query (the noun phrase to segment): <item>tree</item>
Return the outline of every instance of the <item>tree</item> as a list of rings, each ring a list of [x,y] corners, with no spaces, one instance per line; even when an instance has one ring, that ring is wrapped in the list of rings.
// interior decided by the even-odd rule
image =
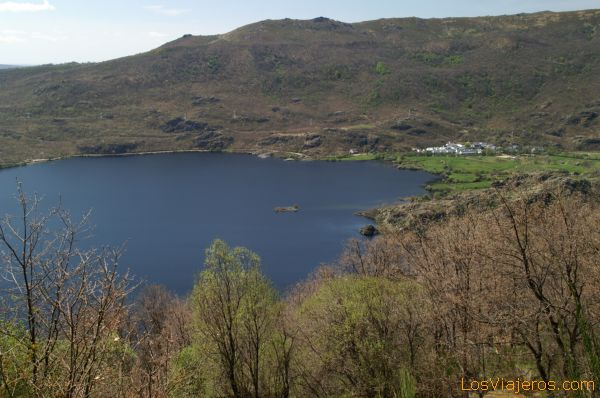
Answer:
[[[137,360],[133,377],[133,389],[139,397],[166,397],[175,386],[169,377],[174,374],[170,369],[171,364],[182,349],[191,344],[191,329],[189,325],[191,320],[191,314],[185,302],[169,293],[165,288],[159,285],[147,285],[138,295],[130,311],[130,323],[127,327],[126,333],[129,343],[135,350]]]
[[[301,347],[296,361],[303,396],[329,397],[346,396],[382,397],[414,396],[414,380],[413,375],[424,341],[416,340],[409,342],[415,331],[422,336],[425,323],[423,318],[416,316],[418,307],[425,313],[427,305],[421,288],[410,280],[394,281],[385,278],[346,275],[324,281],[316,290],[301,301],[296,309],[296,319]]]
[[[515,303],[521,320],[534,319],[536,328],[528,328],[518,322],[514,323],[519,335],[534,358],[539,374],[545,379],[559,376],[566,379],[576,379],[585,374],[598,380],[598,347],[596,337],[596,327],[600,309],[597,287],[600,283],[600,274],[598,267],[600,260],[600,232],[597,228],[600,222],[600,213],[597,206],[577,196],[567,197],[561,194],[551,193],[541,202],[521,201],[510,202],[502,197],[503,206],[494,216],[496,231],[495,245],[498,255],[498,261],[509,272],[515,285],[519,287],[522,308]],[[505,297],[510,302],[515,298]]]
[[[19,184],[17,196],[20,212],[18,217],[6,216],[0,223],[0,240],[3,281],[0,285],[3,311],[0,315],[0,339],[10,339],[14,345],[13,350],[1,352],[0,369],[5,394],[10,397],[19,396],[12,387],[17,383],[26,385],[25,396],[89,397],[95,385],[102,381],[104,355],[110,348],[110,342],[126,310],[125,298],[130,289],[130,278],[116,273],[121,251],[106,248],[83,250],[78,248],[78,239],[88,231],[88,215],[77,223],[73,222],[68,212],[59,207],[42,214],[37,196],[27,197]],[[24,366],[17,374],[9,368],[16,363]],[[23,363],[24,355],[28,360]]]
[[[200,339],[207,344],[207,355],[214,360],[219,378],[226,381],[225,385],[217,386],[217,390],[223,389],[222,393],[235,398],[250,396],[257,397],[268,396],[267,389],[266,370],[267,352],[273,333],[277,300],[276,293],[259,269],[260,261],[256,254],[244,248],[229,248],[226,243],[216,239],[206,251],[205,269],[201,274],[192,294],[192,305]]]
[[[533,197],[498,198],[499,207],[485,212],[469,211],[462,215],[414,231],[398,233],[397,239],[417,280],[426,290],[435,308],[432,325],[435,342],[437,362],[446,363],[446,370],[455,369],[450,383],[461,377],[483,379],[491,375],[513,377],[523,375],[523,363],[536,370],[541,380],[594,378],[597,383],[599,372],[598,320],[600,316],[600,301],[597,288],[600,284],[600,232],[597,227],[600,223],[598,203],[575,194],[562,192],[542,192]],[[438,372],[435,379],[443,375]]]

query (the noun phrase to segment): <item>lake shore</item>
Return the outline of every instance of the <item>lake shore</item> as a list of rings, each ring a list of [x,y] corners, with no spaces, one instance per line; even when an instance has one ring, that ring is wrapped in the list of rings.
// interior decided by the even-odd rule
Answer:
[[[260,158],[267,158],[271,157],[280,158],[286,160],[302,160],[306,161],[315,160],[320,160],[327,161],[334,160],[329,157],[311,157],[305,154],[295,152],[277,151],[262,153],[258,153],[255,151],[240,149],[242,150],[227,151],[219,152],[201,149],[182,149],[178,150],[160,150],[135,152],[115,153],[81,154],[75,154],[56,157],[34,159],[30,159],[19,162],[7,164],[0,166],[0,170],[26,166],[36,164],[64,160],[75,158],[91,158],[114,157],[141,156],[164,154],[191,153],[216,153],[239,154],[244,154],[256,156]],[[363,159],[355,159],[358,160],[365,160]]]
[[[423,184],[432,177],[428,173],[400,171],[379,162],[339,162],[309,161],[286,162],[279,158],[261,159],[254,155],[226,153],[185,153],[175,154],[163,152],[154,156],[78,156],[60,162],[36,160],[34,166],[2,170],[0,174],[1,185],[0,205],[7,214],[14,214],[14,181],[22,181],[25,191],[41,193],[50,207],[58,200],[76,217],[93,208],[93,220],[100,220],[92,241],[100,244],[119,245],[127,241],[127,257],[122,261],[132,265],[134,274],[152,281],[165,281],[176,290],[183,291],[190,279],[177,276],[193,274],[202,261],[201,249],[217,237],[254,249],[262,254],[265,266],[278,285],[284,287],[299,281],[312,271],[315,264],[327,263],[336,260],[344,241],[359,237],[359,229],[371,222],[355,214],[362,209],[393,203],[404,197],[424,194]],[[177,275],[164,274],[163,266],[170,263],[188,270]]]

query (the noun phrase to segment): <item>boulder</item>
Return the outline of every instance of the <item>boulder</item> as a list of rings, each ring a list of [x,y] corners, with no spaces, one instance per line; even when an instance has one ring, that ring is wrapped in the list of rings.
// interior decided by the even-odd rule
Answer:
[[[308,136],[303,146],[304,149],[308,149],[317,147],[321,145],[322,141],[320,136],[316,135],[316,136]]]
[[[233,138],[225,135],[217,131],[209,131],[201,133],[196,139],[195,142],[196,147],[205,150],[216,152],[222,151],[228,147],[233,143]]]
[[[267,146],[286,143],[292,140],[294,138],[290,136],[280,135],[272,135],[270,136],[265,138],[261,140],[258,144],[262,146]]]
[[[197,96],[192,98],[192,104],[198,106],[210,104],[214,104],[215,103],[220,102],[220,99],[216,97],[212,96],[208,97]]]
[[[576,115],[569,116],[566,120],[566,123],[570,125],[576,125],[581,124],[585,127],[589,127],[594,120],[598,117],[598,113],[594,111],[584,111]]]
[[[365,134],[364,134],[352,132],[345,134],[344,141],[352,146],[364,146],[368,145],[368,136]]]
[[[582,117],[584,127],[589,127],[594,120],[598,117],[598,113],[594,111],[584,111],[586,112],[581,112],[580,116]]]
[[[233,117],[232,122],[241,123],[265,123],[270,122],[270,118],[268,116],[254,115],[240,115],[240,116]]]
[[[378,229],[373,225],[369,224],[361,228],[359,232],[360,232],[360,234],[366,237],[372,237],[378,235],[379,233]]]
[[[294,213],[299,211],[300,209],[298,205],[291,205],[293,206],[279,207],[275,207],[274,210],[277,213],[285,213],[290,212]]]
[[[595,151],[600,150],[600,138],[587,138],[589,139],[585,139],[578,145],[578,149],[584,151]]]
[[[391,128],[395,130],[402,131],[410,130],[413,126],[409,124],[405,123],[397,123],[391,126]]]
[[[427,131],[423,129],[416,128],[409,131],[408,134],[414,136],[419,136],[426,135],[427,133]]]
[[[214,131],[215,129],[209,126],[208,123],[200,122],[186,119],[182,117],[177,117],[179,118],[172,119],[167,122],[160,127],[163,132],[168,133],[196,132],[210,131]]]
[[[544,133],[551,136],[560,137],[564,136],[566,131],[565,130],[564,128],[559,128],[557,129],[549,130]]]

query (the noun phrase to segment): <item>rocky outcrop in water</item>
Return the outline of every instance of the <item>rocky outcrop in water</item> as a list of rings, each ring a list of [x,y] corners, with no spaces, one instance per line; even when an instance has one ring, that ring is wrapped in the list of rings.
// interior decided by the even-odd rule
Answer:
[[[296,212],[298,212],[300,209],[298,205],[294,205],[292,206],[282,207],[278,207],[274,208],[274,211],[277,213]]]

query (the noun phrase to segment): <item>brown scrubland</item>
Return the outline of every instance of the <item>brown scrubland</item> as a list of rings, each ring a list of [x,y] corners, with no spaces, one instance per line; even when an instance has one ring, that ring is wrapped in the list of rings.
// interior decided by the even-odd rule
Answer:
[[[364,241],[350,241],[337,263],[319,268],[310,277],[284,294],[277,291],[260,271],[260,257],[246,248],[232,248],[218,239],[207,249],[205,262],[188,297],[177,297],[158,285],[135,288],[130,277],[117,272],[119,250],[82,250],[76,245],[87,224],[74,222],[61,208],[41,215],[36,199],[20,193],[21,214],[5,219],[1,228],[3,289],[0,316],[0,397],[452,397],[485,396],[485,391],[464,391],[460,381],[496,378],[546,381],[579,380],[599,381],[600,372],[600,269],[600,204],[597,183],[581,179],[577,184],[555,185],[543,192],[491,189],[488,208],[470,207],[437,220],[423,220],[404,227],[387,226],[379,237]],[[547,391],[537,396],[566,396],[564,391]],[[594,396],[592,391],[580,391],[569,396]]]

